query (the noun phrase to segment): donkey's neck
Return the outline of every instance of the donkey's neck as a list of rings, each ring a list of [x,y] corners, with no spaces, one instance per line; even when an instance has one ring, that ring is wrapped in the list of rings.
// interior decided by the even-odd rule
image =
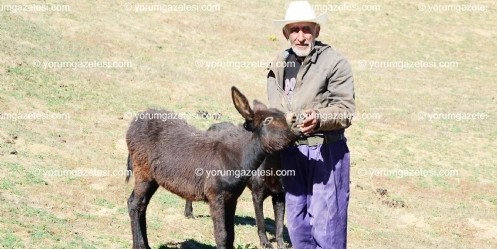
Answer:
[[[266,156],[266,154],[263,149],[260,140],[257,136],[256,134],[251,134],[251,136],[247,137],[248,142],[242,154],[241,169],[246,170],[254,170],[258,168],[262,163],[264,160]]]

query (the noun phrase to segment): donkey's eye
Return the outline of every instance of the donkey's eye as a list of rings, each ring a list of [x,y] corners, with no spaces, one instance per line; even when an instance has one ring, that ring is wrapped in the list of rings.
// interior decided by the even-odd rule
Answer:
[[[262,122],[264,126],[266,126],[270,124],[271,124],[272,120],[273,122],[273,117],[268,117],[266,118],[265,118],[263,122]]]

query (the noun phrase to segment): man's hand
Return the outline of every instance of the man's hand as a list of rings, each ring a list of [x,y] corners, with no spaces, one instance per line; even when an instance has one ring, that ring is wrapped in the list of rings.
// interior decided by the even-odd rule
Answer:
[[[307,109],[302,112],[301,115],[304,115],[305,119],[297,126],[301,129],[299,130],[306,135],[310,135],[311,132],[317,127],[319,122],[318,118],[318,114],[316,110],[311,109]]]

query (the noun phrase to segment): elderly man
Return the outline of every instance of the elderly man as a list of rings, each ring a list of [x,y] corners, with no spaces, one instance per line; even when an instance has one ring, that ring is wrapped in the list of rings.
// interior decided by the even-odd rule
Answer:
[[[352,116],[355,110],[353,78],[350,66],[346,59],[330,46],[315,40],[319,36],[321,26],[326,22],[326,14],[316,16],[310,4],[306,1],[297,1],[290,3],[284,20],[278,20],[274,23],[281,28],[286,39],[290,41],[291,47],[278,56],[270,66],[267,81],[269,102],[271,106],[286,112],[289,124],[296,129],[300,129],[303,135],[294,145],[281,152],[282,167],[286,170],[294,170],[295,175],[284,177],[283,182],[286,193],[287,224],[292,244],[294,249],[327,248],[346,248],[347,222],[347,213],[349,198],[349,181],[350,161],[349,152],[344,135],[344,130],[351,125]]]

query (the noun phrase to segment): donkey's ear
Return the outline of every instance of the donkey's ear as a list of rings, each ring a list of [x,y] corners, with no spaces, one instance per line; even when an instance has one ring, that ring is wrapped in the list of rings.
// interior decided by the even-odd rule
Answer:
[[[233,103],[235,107],[242,116],[243,117],[247,120],[252,120],[254,114],[251,108],[247,99],[237,88],[233,86],[231,89],[232,93],[232,97]]]
[[[263,110],[267,110],[267,106],[263,103],[257,100],[254,100],[253,103],[253,111],[255,112]]]

